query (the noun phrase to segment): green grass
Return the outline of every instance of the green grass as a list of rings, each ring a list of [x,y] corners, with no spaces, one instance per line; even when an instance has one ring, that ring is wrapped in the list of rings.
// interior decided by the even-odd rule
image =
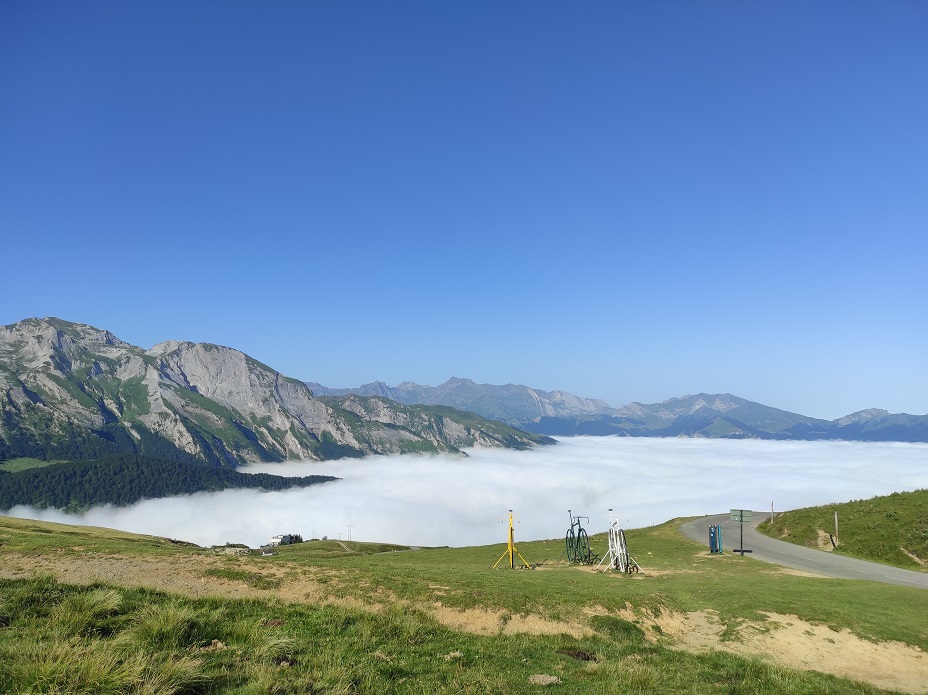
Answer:
[[[0,462],[0,469],[8,472],[13,473],[34,468],[39,468],[63,462],[64,461],[48,461],[32,458],[22,457],[7,460]]]
[[[309,540],[301,543],[280,546],[276,546],[274,550],[278,561],[283,560],[287,562],[298,562],[302,564],[314,564],[321,560],[363,555],[409,551],[410,547],[392,544],[349,541],[323,540]]]
[[[230,567],[224,568],[214,568],[206,571],[206,576],[211,576],[233,581],[237,581],[258,589],[270,589],[279,588],[281,584],[280,579],[271,579],[258,572],[252,572]]]
[[[43,522],[0,516],[0,552],[11,551],[31,555],[40,555],[45,553],[74,554],[92,553],[104,555],[178,555],[211,552],[193,544],[159,537],[133,534],[110,529]]]
[[[381,612],[242,600],[186,599],[143,590],[68,586],[46,579],[0,583],[0,619],[4,628],[0,632],[0,692],[71,693],[537,693],[528,680],[532,674],[550,674],[562,679],[561,692],[602,693],[613,692],[872,693],[878,690],[821,674],[798,672],[722,653],[692,655],[645,643],[637,629],[619,621],[596,620],[597,632],[581,640],[565,636],[480,636],[464,634],[443,627],[412,603],[398,602]]]
[[[873,640],[896,640],[928,650],[928,625],[912,616],[928,615],[928,591],[859,581],[825,580],[783,574],[768,564],[734,555],[709,556],[700,545],[681,537],[678,519],[657,527],[627,531],[629,549],[645,570],[641,575],[625,576],[563,565],[561,539],[517,542],[519,551],[537,570],[490,569],[506,546],[417,549],[374,543],[314,541],[279,548],[274,556],[230,556],[204,574],[270,591],[293,574],[315,576],[337,603],[330,605],[264,600],[196,599],[147,590],[98,585],[75,587],[44,578],[0,582],[0,692],[136,693],[538,693],[528,680],[535,673],[560,677],[555,693],[876,693],[879,689],[814,672],[801,672],[721,652],[691,654],[644,640],[648,611],[716,611],[723,622],[764,621],[763,611],[787,614]],[[174,561],[212,551],[155,538],[86,527],[73,527],[0,517],[0,554],[81,554],[171,556]],[[449,608],[499,613],[500,631],[485,635],[463,633],[440,624],[426,609],[437,600]],[[501,627],[521,614],[585,626],[588,636],[504,634]],[[603,534],[591,537],[594,553],[607,550]],[[617,616],[628,604],[638,612],[635,621]]]
[[[910,619],[913,613],[928,615],[928,592],[852,580],[818,580],[784,574],[767,563],[730,554],[710,556],[678,532],[679,519],[659,526],[626,531],[630,551],[646,571],[642,574],[625,577],[556,564],[564,548],[562,539],[517,543],[518,551],[532,564],[542,563],[537,571],[489,570],[506,548],[505,544],[481,547],[433,549],[368,556],[307,559],[306,565],[324,565],[345,570],[341,578],[332,579],[340,593],[362,600],[377,592],[396,594],[406,600],[420,603],[435,599],[435,586],[451,586],[441,598],[444,605],[460,609],[483,608],[518,614],[537,614],[553,620],[566,620],[583,615],[583,608],[596,605],[610,611],[620,611],[628,601],[637,608],[668,609],[679,611],[715,610],[722,620],[765,620],[760,611],[794,614],[812,622],[828,625],[837,630],[848,628],[862,637],[878,640],[899,640],[928,650],[928,627]],[[608,549],[605,537],[601,534],[591,537],[593,551],[602,554]],[[282,555],[262,559],[271,563],[284,561],[300,562],[300,557]]]
[[[834,517],[838,514],[838,545],[834,552],[908,569],[925,570],[928,563],[928,490],[918,490],[913,492],[899,493],[844,503],[795,510],[782,513],[771,522],[763,522],[757,528],[766,535],[796,544],[817,547],[819,532],[835,534]]]
[[[122,416],[125,418],[135,418],[149,413],[151,407],[149,390],[142,376],[128,378],[114,384],[119,387],[120,394],[123,398],[125,411]]]

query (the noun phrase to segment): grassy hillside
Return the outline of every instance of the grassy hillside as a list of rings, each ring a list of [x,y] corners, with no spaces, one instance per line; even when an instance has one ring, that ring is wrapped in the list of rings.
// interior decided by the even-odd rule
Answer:
[[[764,522],[757,527],[762,533],[792,543],[831,550],[832,546],[829,536],[835,534],[834,517],[838,513],[838,544],[833,552],[884,563],[908,569],[926,569],[928,565],[928,490],[918,490],[913,492],[901,493],[838,504],[794,510],[779,514],[772,523]]]
[[[749,558],[711,555],[679,534],[676,522],[628,533],[629,548],[645,569],[640,575],[626,576],[563,565],[559,540],[519,543],[520,554],[538,567],[533,571],[490,570],[506,546],[415,550],[377,544],[312,542],[281,548],[276,556],[227,555],[158,538],[0,517],[0,664],[0,692],[151,693],[537,693],[545,679],[559,679],[554,692],[825,693],[876,693],[879,687],[807,669],[811,667],[917,693],[919,655],[928,648],[928,626],[910,616],[928,614],[928,592],[902,587],[794,576]],[[794,632],[793,640],[813,640],[801,652],[811,656],[816,644],[824,657],[788,667],[784,638]],[[861,669],[860,649],[876,650],[870,639],[888,649],[871,673]],[[708,652],[690,641],[699,632],[714,636]],[[594,552],[605,552],[603,536],[593,536]]]

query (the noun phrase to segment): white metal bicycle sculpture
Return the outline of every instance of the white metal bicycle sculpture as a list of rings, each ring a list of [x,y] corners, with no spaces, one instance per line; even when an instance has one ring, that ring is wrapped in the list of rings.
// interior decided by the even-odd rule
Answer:
[[[609,566],[605,569],[615,569],[625,573],[640,572],[640,567],[633,557],[629,556],[624,532],[621,528],[618,517],[614,515],[610,508],[610,526],[608,531],[609,549],[608,554],[603,557],[597,568],[608,562]]]

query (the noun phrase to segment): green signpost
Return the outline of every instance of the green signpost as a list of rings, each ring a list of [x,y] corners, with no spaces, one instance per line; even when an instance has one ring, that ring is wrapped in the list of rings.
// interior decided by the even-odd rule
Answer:
[[[743,547],[743,522],[750,522],[752,517],[752,510],[731,509],[731,521],[740,522],[741,534],[740,552],[743,558],[745,551]]]

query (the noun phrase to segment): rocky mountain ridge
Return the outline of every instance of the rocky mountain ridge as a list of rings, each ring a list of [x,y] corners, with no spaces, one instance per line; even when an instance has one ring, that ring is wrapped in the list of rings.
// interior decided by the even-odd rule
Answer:
[[[536,422],[523,424],[524,429],[554,435],[601,435],[614,434],[628,436],[672,436],[798,440],[830,440],[928,442],[928,415],[892,414],[885,410],[869,409],[831,421],[806,416],[760,404],[728,394],[703,394],[675,398],[655,404],[634,403],[606,414],[599,414],[586,417],[542,417]]]
[[[423,386],[406,380],[393,388],[380,381],[349,389],[329,388],[314,382],[307,382],[313,393],[321,395],[348,395],[381,396],[405,404],[443,405],[473,412],[518,427],[518,423],[532,422],[541,417],[577,417],[586,415],[610,413],[613,409],[602,400],[585,398],[557,390],[549,392],[520,385],[509,384],[500,386],[476,383],[469,379],[453,377],[437,387]]]
[[[373,393],[405,403],[446,404],[504,422],[518,428],[552,436],[590,435],[667,436],[779,439],[840,439],[866,441],[897,441],[928,442],[928,415],[893,414],[881,409],[868,409],[831,421],[810,417],[760,404],[729,394],[694,394],[651,404],[635,402],[615,409],[600,399],[588,399],[560,391],[547,392],[526,386],[509,384],[501,386],[478,384],[467,379],[452,378],[437,388],[404,382],[393,388],[379,381],[352,389],[329,389],[318,384],[309,384],[316,393]]]
[[[23,456],[77,460],[127,452],[172,459],[191,456],[222,465],[293,459],[322,459],[375,454],[458,451],[471,446],[528,447],[553,440],[450,409],[436,410],[419,406],[403,406],[382,397],[317,398],[303,382],[285,376],[237,350],[217,345],[170,340],[145,350],[121,340],[107,330],[52,318],[25,320],[0,329],[0,458]]]

